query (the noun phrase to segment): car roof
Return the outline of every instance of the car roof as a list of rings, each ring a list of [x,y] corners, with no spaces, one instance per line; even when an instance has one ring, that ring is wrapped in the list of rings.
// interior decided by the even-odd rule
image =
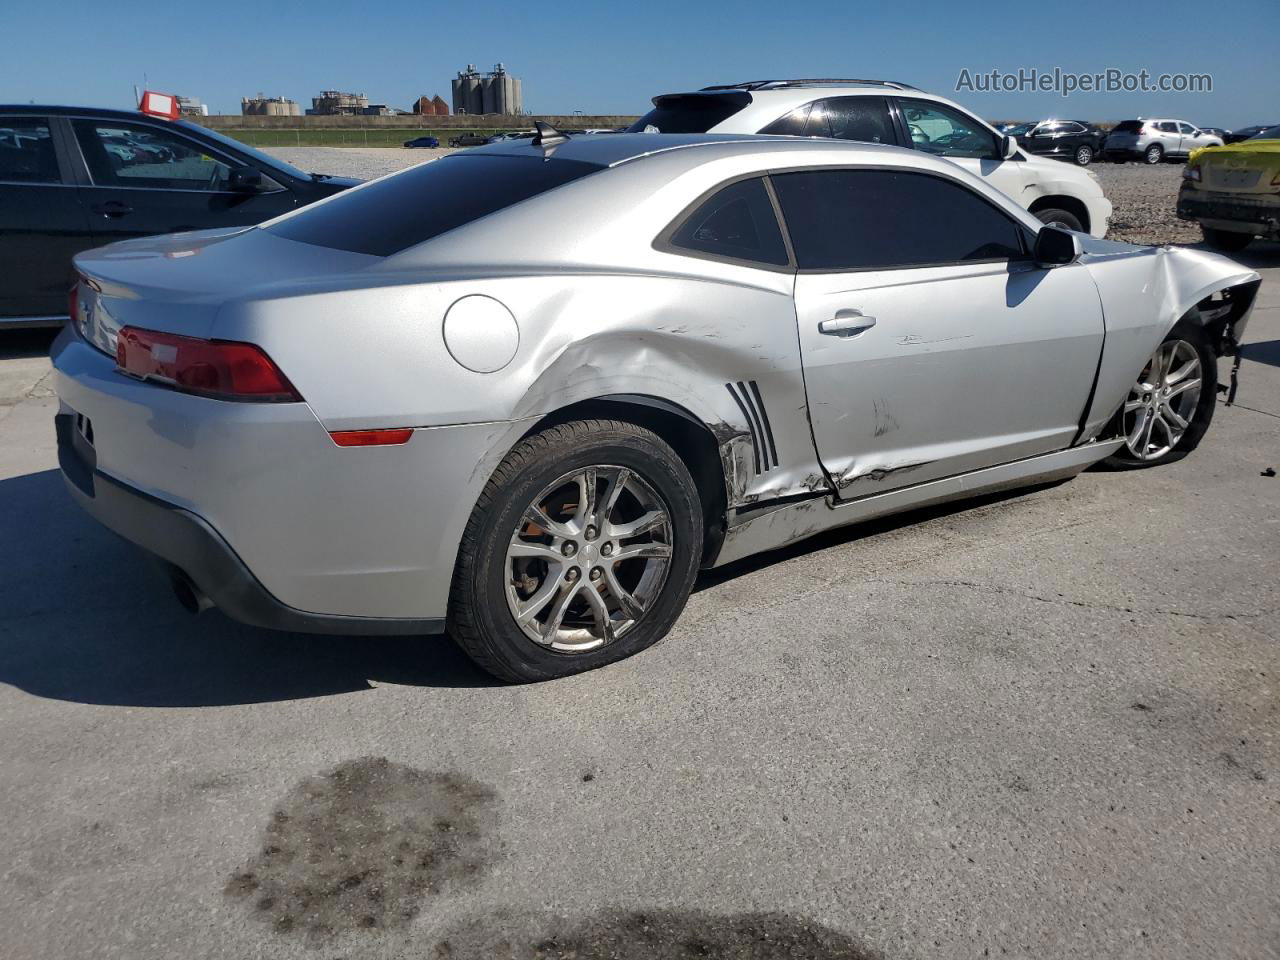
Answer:
[[[716,156],[754,153],[766,148],[771,150],[779,148],[800,153],[817,150],[846,149],[852,154],[868,151],[890,151],[916,157],[924,156],[918,152],[895,146],[820,138],[808,138],[751,134],[689,134],[623,133],[604,135],[575,135],[539,146],[528,140],[508,140],[468,150],[465,155],[500,155],[545,157],[570,160],[611,167],[650,156],[697,148],[717,147]],[[699,164],[706,151],[702,149],[690,154],[689,165]]]
[[[112,108],[60,105],[16,104],[0,104],[0,114],[24,114],[74,116],[94,115],[112,119],[133,120],[149,117],[153,119],[160,119],[137,110],[124,110]]]

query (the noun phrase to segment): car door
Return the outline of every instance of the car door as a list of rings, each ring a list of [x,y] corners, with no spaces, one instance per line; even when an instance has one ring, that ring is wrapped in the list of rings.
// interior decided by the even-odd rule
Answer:
[[[262,171],[258,183],[237,189],[234,175],[245,170],[229,158],[171,126],[153,123],[84,118],[72,120],[75,140],[85,160],[91,183],[81,191],[87,196],[91,225],[97,242],[102,244],[135,236],[255,224],[295,208],[294,195]]]
[[[1023,162],[1017,159],[1006,160],[1002,157],[1001,138],[978,120],[959,110],[938,102],[905,98],[897,98],[897,109],[903,129],[904,142],[923,152],[944,157],[984,179],[991,185],[1024,206],[1022,195],[1030,183]]]
[[[1205,145],[1209,142],[1209,136],[1189,123],[1179,121],[1178,125],[1180,136],[1180,153],[1189,154],[1192,150]]]
[[[935,174],[894,169],[827,169],[777,173],[770,177],[788,228],[798,268],[795,303],[811,424],[819,457],[843,498],[859,497],[1069,447],[1075,437],[1090,394],[1103,342],[1103,320],[1097,291],[1084,265],[1042,269],[1028,258],[1030,231],[992,201],[958,181]]]
[[[62,148],[53,121],[45,116],[15,115],[0,118],[0,323],[61,317],[67,314],[67,294],[71,281],[71,257],[92,245],[88,219],[69,171],[69,157]]]
[[[1155,124],[1159,141],[1164,149],[1165,155],[1178,155],[1181,151],[1181,135],[1176,121],[1161,121]]]

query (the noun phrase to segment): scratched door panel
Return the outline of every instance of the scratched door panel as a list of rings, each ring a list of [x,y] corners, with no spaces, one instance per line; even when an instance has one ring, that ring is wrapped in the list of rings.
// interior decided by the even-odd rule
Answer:
[[[1103,335],[1103,318],[1095,286],[1083,266],[1073,265],[1044,271],[1029,264],[1003,262],[844,273],[802,273],[797,277],[796,302],[802,357],[814,433],[822,463],[836,481],[842,498],[850,499],[1064,448],[1075,435],[1096,371]],[[856,313],[876,321],[858,332],[833,335],[818,328],[827,320]]]

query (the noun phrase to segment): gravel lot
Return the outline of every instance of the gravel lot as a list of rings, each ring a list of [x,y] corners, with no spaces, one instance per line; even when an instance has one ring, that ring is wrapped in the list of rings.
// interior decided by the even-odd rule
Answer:
[[[1096,175],[1114,210],[1108,237],[1127,242],[1153,244],[1199,242],[1200,232],[1197,225],[1177,220],[1174,213],[1182,166],[1178,164],[1166,164],[1153,167],[1136,163],[1119,164],[1097,163],[1087,168]],[[384,148],[348,148],[302,147],[298,148],[273,148],[265,151],[306,170],[339,175],[367,178],[383,175],[454,151],[448,149],[434,150],[415,150]]]
[[[56,466],[46,334],[26,333],[0,339],[0,893],[0,954],[7,960],[227,958],[498,960],[897,960],[970,958],[1224,960],[1280,957],[1280,598],[1280,480],[1264,473],[1280,461],[1280,244],[1238,257],[1264,274],[1235,408],[1222,407],[1197,453],[1161,470],[1086,473],[1066,484],[915,513],[837,533],[705,577],[665,643],[605,670],[538,686],[496,687],[443,639],[311,637],[273,633],[181,612],[150,562],[71,504]],[[371,174],[368,163],[413,163],[425,154],[380,150],[279,151],[319,171]],[[1118,182],[1177,173],[1115,168]]]

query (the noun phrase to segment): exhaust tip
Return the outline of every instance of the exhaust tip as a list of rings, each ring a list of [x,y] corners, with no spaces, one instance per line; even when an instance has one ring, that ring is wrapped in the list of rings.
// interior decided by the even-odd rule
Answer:
[[[187,574],[180,569],[175,567],[170,572],[171,585],[175,596],[181,606],[191,614],[197,615],[213,606],[212,601],[203,594]]]

